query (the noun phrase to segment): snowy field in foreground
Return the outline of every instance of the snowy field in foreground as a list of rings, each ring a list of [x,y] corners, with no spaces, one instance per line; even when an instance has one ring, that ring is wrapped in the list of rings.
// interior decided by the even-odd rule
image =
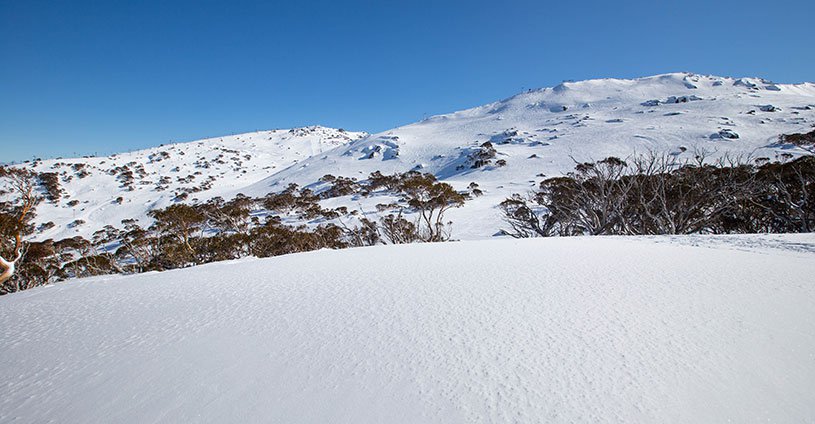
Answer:
[[[116,423],[245,422],[325,423],[398,422],[813,422],[815,410],[815,235],[772,236],[625,238],[607,237],[485,241],[321,251],[267,259],[222,263],[160,273],[79,280],[5,296],[0,301],[0,422]]]

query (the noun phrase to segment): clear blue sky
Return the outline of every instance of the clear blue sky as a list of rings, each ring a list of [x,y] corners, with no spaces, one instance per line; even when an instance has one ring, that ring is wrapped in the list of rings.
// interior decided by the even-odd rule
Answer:
[[[563,80],[602,77],[633,77],[678,71],[737,76],[760,76],[779,82],[815,81],[815,39],[812,32],[815,1],[495,1],[115,1],[72,1],[0,0],[0,162],[30,158],[113,152],[230,133],[316,124],[375,132],[437,114],[470,107],[507,97],[527,88],[555,85]]]

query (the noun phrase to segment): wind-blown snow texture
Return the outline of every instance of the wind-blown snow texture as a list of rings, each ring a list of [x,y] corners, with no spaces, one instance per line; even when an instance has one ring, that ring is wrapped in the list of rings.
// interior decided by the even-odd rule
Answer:
[[[784,235],[710,238],[646,238],[587,237],[391,246],[305,253],[266,259],[213,264],[161,273],[85,279],[0,297],[0,318],[5,324],[0,336],[0,422],[121,423],[167,422],[405,423],[426,422],[813,422],[815,416],[815,241],[812,235]]]
[[[293,183],[319,189],[318,179],[327,173],[363,179],[376,170],[387,174],[411,170],[430,171],[459,190],[476,181],[486,194],[450,214],[455,238],[473,239],[491,236],[502,226],[496,206],[511,193],[525,193],[539,183],[543,175],[554,176],[573,170],[575,161],[599,160],[612,155],[623,158],[639,153],[673,154],[681,159],[692,158],[696,149],[714,152],[711,156],[726,154],[777,159],[779,154],[801,155],[810,153],[800,147],[778,144],[779,134],[808,132],[815,123],[815,84],[776,84],[756,78],[730,78],[679,73],[630,80],[604,79],[564,83],[555,87],[529,91],[495,103],[445,115],[368,136],[362,133],[344,133],[321,127],[291,130],[307,133],[293,138],[288,131],[256,133],[231,137],[227,147],[239,153],[211,151],[222,146],[217,138],[110,158],[43,161],[36,169],[42,172],[52,170],[55,162],[87,162],[102,170],[129,162],[144,163],[149,175],[137,178],[135,192],[126,191],[115,178],[107,175],[74,180],[64,186],[70,196],[56,205],[41,205],[37,223],[52,221],[58,225],[37,238],[80,236],[87,237],[106,224],[119,225],[121,219],[138,218],[144,226],[150,222],[145,213],[151,208],[167,206],[180,188],[197,186],[212,177],[214,188],[190,195],[202,201],[217,195],[228,199],[238,193],[259,197]],[[498,151],[493,164],[473,170],[467,157],[488,140]],[[349,197],[330,201],[331,205],[373,213],[377,201]],[[156,192],[156,180],[161,176],[170,176],[166,191]],[[202,172],[191,182],[178,182],[193,171]],[[171,155],[161,163],[154,162],[162,149]],[[213,168],[201,169],[201,156],[213,163]],[[67,225],[77,218],[87,222],[81,226]],[[221,152],[226,165],[213,162]],[[112,201],[118,196],[125,197],[121,206]],[[68,206],[69,199],[80,200],[80,205]],[[506,160],[506,166],[496,167],[499,159]],[[241,158],[248,153],[252,160]],[[330,142],[314,145],[319,140]]]

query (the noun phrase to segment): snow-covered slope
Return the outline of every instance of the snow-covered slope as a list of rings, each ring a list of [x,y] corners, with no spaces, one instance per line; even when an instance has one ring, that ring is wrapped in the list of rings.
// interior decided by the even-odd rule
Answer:
[[[697,152],[704,151],[712,158],[723,155],[776,159],[784,152],[794,156],[811,153],[799,147],[778,144],[778,136],[785,133],[808,132],[815,123],[815,84],[776,84],[755,78],[738,79],[677,73],[630,80],[604,79],[562,83],[556,87],[529,91],[498,102],[454,113],[432,117],[424,121],[369,136],[323,155],[310,158],[247,189],[248,193],[261,194],[293,182],[306,186],[327,173],[364,178],[375,169],[385,173],[402,172],[412,169],[433,173],[462,190],[471,182],[477,182],[486,195],[451,213],[456,238],[478,238],[493,235],[502,225],[495,206],[513,192],[524,193],[538,185],[543,175],[556,176],[573,170],[576,161],[598,160],[611,156],[625,158],[638,153],[674,154],[681,159],[692,159]],[[468,157],[488,140],[498,152],[492,164],[475,169]],[[502,158],[507,165],[496,166]]]
[[[169,272],[79,280],[0,297],[0,385],[0,422],[121,423],[236,422],[335,423],[624,422],[811,422],[815,416],[815,243],[812,235],[640,238],[589,237],[426,244],[312,252],[266,259],[213,264]]]
[[[296,138],[285,132],[266,132],[223,139],[225,151],[213,140],[119,156],[115,161],[107,158],[81,160],[101,169],[131,161],[144,166],[148,173],[146,185],[136,182],[137,194],[127,193],[112,176],[102,180],[75,180],[65,186],[72,199],[81,200],[80,206],[68,207],[65,199],[57,206],[42,206],[38,222],[54,221],[58,226],[39,238],[80,234],[87,235],[104,224],[117,224],[124,218],[143,217],[148,208],[166,206],[174,196],[154,192],[158,176],[169,176],[173,185],[167,191],[178,192],[178,179],[198,171],[202,173],[184,187],[200,186],[202,182],[213,178],[213,188],[190,196],[201,199],[219,195],[226,197],[239,192],[257,197],[282,189],[290,183],[319,188],[317,182],[325,173],[363,179],[376,170],[387,174],[415,169],[433,173],[460,190],[475,181],[486,194],[450,214],[454,237],[467,239],[489,237],[502,225],[495,206],[512,193],[524,193],[546,176],[558,175],[573,170],[574,161],[597,160],[613,155],[623,158],[639,153],[673,154],[680,158],[692,158],[697,151],[709,152],[711,157],[726,154],[775,159],[784,152],[794,156],[808,153],[804,148],[778,144],[779,134],[810,131],[815,121],[815,84],[776,84],[756,78],[732,78],[676,73],[630,80],[604,79],[564,83],[552,88],[532,90],[495,103],[445,115],[365,137],[358,133],[339,134],[336,130],[318,129],[319,134]],[[489,164],[474,169],[471,157],[487,141],[498,151]],[[334,200],[332,204],[374,211],[376,200],[350,198]],[[201,156],[213,161],[220,154],[224,164],[203,170],[194,166]],[[66,225],[78,218],[89,222],[73,229]],[[54,166],[54,161],[45,161],[36,168],[42,172]],[[171,156],[158,163],[155,155],[164,150]],[[113,202],[117,196],[125,197],[122,206]],[[191,149],[182,159],[178,154]]]
[[[445,115],[435,116],[420,122],[372,135],[324,155],[311,158],[270,178],[269,183],[291,180],[312,180],[333,169],[363,177],[367,169],[379,169],[384,173],[399,172],[414,168],[433,173],[444,179],[463,180],[493,180],[505,183],[522,183],[516,177],[523,175],[532,180],[537,173],[556,175],[573,170],[575,160],[601,159],[612,155],[621,157],[652,151],[692,157],[695,148],[721,153],[748,154],[773,158],[784,147],[795,155],[803,152],[777,143],[779,134],[806,130],[815,125],[815,83],[806,83],[793,85],[775,84],[758,79],[736,79],[688,74],[662,75],[632,80],[605,79],[563,83],[555,87],[529,91],[495,103]],[[477,147],[488,140],[498,149],[498,159],[505,159],[508,163],[503,169],[488,167],[473,170],[465,158]],[[376,165],[362,165],[373,161]]]
[[[39,205],[37,223],[54,222],[57,226],[37,235],[38,239],[70,237],[76,235],[87,237],[105,225],[121,226],[121,220],[132,218],[147,222],[146,214],[150,209],[163,208],[177,201],[177,195],[186,192],[188,201],[203,201],[216,196],[230,199],[247,187],[278,171],[298,162],[365,136],[365,133],[316,126],[295,129],[263,131],[175,144],[105,157],[46,160],[35,164],[34,169],[40,172],[59,172],[61,186],[65,193],[59,203],[44,202]],[[132,172],[132,183],[127,184],[124,173]],[[77,220],[85,221],[79,225],[72,224]]]

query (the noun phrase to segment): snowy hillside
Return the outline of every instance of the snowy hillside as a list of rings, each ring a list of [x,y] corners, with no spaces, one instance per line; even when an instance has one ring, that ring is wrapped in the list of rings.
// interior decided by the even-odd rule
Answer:
[[[799,147],[778,144],[778,135],[786,133],[808,132],[815,123],[815,83],[783,85],[750,78],[737,79],[676,73],[631,80],[605,79],[563,83],[555,87],[529,91],[498,102],[454,113],[432,117],[424,121],[369,136],[324,155],[311,158],[266,179],[245,192],[258,195],[293,182],[304,185],[314,182],[326,173],[364,178],[374,169],[386,174],[414,169],[432,173],[461,190],[471,182],[477,182],[486,195],[449,214],[455,224],[454,237],[476,238],[493,235],[501,224],[495,206],[512,193],[523,193],[535,187],[543,175],[556,176],[573,170],[576,161],[598,160],[611,156],[625,158],[637,153],[673,154],[682,159],[692,159],[696,151],[704,151],[712,158],[723,155],[776,159],[785,152],[796,156],[813,152]],[[474,169],[473,156],[483,151],[481,146],[488,141],[496,151],[495,159]]]
[[[815,275],[815,237],[806,235],[647,238],[585,237],[409,245],[313,252],[266,259],[219,263],[168,272],[78,280],[0,297],[0,320],[8,324],[0,334],[0,422],[124,423],[161,422],[412,423],[555,422],[811,422],[815,416],[815,292],[810,276]]]
[[[99,178],[76,179],[64,185],[68,195],[56,205],[43,205],[38,212],[38,224],[52,221],[57,225],[37,238],[88,235],[105,224],[117,225],[123,218],[144,218],[146,210],[182,200],[188,190],[188,201],[216,196],[230,197],[240,193],[258,197],[295,183],[320,190],[319,178],[327,174],[364,179],[375,170],[387,174],[412,170],[430,172],[461,190],[476,181],[485,195],[450,213],[455,238],[472,239],[492,236],[502,225],[496,206],[511,193],[525,193],[546,176],[560,175],[573,169],[575,161],[598,160],[612,155],[625,158],[637,153],[671,154],[681,159],[692,159],[701,150],[713,158],[723,155],[777,159],[783,154],[798,155],[812,153],[805,147],[778,144],[779,134],[808,132],[815,123],[815,83],[777,84],[754,78],[738,79],[677,73],[630,80],[606,79],[562,83],[556,87],[532,90],[495,103],[441,116],[365,137],[363,133],[341,133],[335,130],[314,127],[302,135],[284,131],[259,133],[188,143],[108,158],[44,161],[35,168],[40,172],[53,170],[75,176],[64,164],[87,163]],[[344,206],[371,214],[377,201],[349,197],[331,200],[331,207]],[[113,167],[133,162],[134,192],[128,192],[120,177],[105,174]],[[69,200],[79,200],[79,205],[68,206]],[[71,225],[78,218],[85,223]],[[207,161],[211,168],[201,168]]]
[[[560,84],[556,87],[530,91],[492,104],[450,114],[435,116],[423,121],[370,136],[323,156],[312,158],[270,178],[271,183],[289,180],[313,180],[326,170],[333,168],[362,177],[369,168],[388,173],[414,168],[433,173],[442,179],[465,180],[490,180],[519,183],[517,176],[524,175],[531,179],[537,174],[557,175],[571,170],[575,164],[571,157],[581,161],[612,156],[626,157],[635,152],[655,151],[691,156],[695,147],[705,150],[774,158],[785,146],[776,145],[778,134],[807,130],[815,124],[815,83],[791,85],[774,84],[757,79],[734,79],[683,74],[667,74],[633,80],[604,79]],[[485,142],[490,142],[499,151],[496,160],[504,159],[507,163],[503,169],[495,169],[495,164],[474,170],[468,156]],[[368,160],[376,165],[361,165]],[[796,148],[789,153],[802,154]]]
[[[57,226],[39,234],[38,239],[71,237],[75,235],[89,236],[104,225],[119,226],[122,219],[136,218],[146,223],[146,212],[152,209],[163,208],[183,198],[192,202],[219,196],[229,199],[241,192],[243,188],[293,164],[365,136],[363,132],[353,132],[316,126],[295,129],[263,131],[169,145],[106,157],[47,160],[35,163],[34,169],[40,172],[58,172],[64,194],[59,202],[44,202],[38,207],[39,223],[54,222]]]

